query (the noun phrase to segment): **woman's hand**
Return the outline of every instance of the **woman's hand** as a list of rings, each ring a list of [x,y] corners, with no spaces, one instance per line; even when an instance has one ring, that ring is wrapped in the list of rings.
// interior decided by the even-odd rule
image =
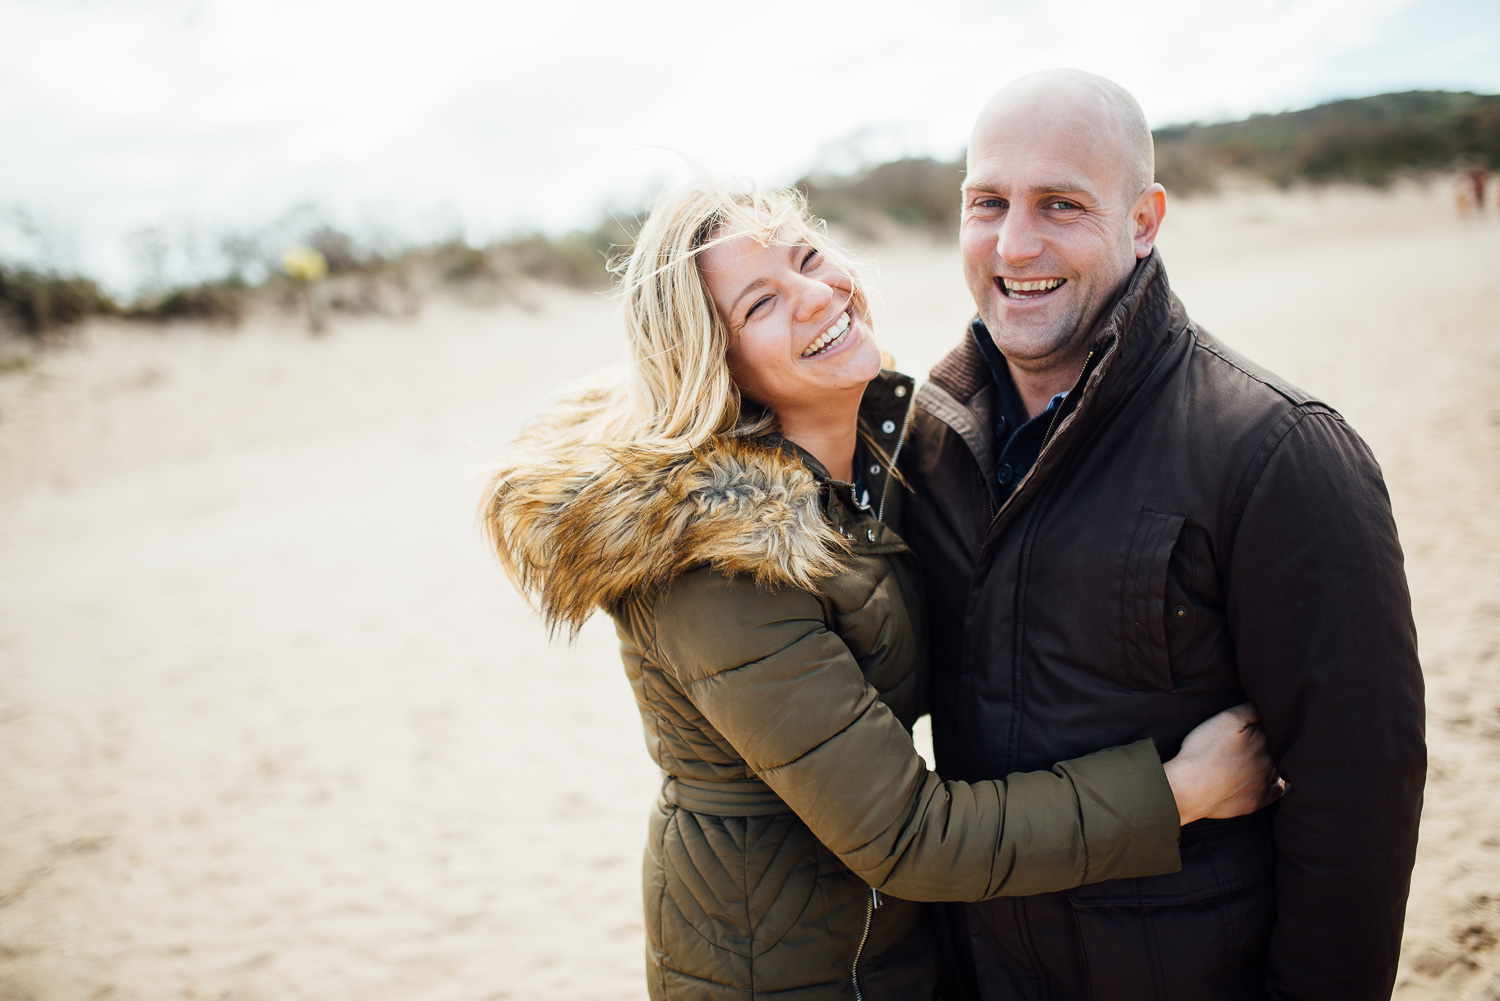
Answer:
[[[1166,773],[1177,803],[1181,824],[1186,825],[1200,819],[1237,817],[1258,810],[1280,798],[1285,788],[1268,753],[1267,742],[1256,707],[1247,702],[1221,712],[1197,726],[1185,737],[1178,755],[1164,764]]]

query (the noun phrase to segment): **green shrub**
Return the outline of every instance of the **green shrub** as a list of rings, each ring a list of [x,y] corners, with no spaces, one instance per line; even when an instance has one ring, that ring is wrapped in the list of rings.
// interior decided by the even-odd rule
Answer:
[[[1155,133],[1159,180],[1172,191],[1189,192],[1212,188],[1218,175],[1227,170],[1257,176],[1284,187],[1300,181],[1317,183],[1350,182],[1384,186],[1404,173],[1449,169],[1468,160],[1500,168],[1500,96],[1445,92],[1415,91],[1333,102],[1305,110],[1273,115],[1257,115],[1243,121],[1204,126],[1196,124],[1159,129]]]
[[[871,225],[872,219],[882,217],[904,226],[938,232],[951,232],[956,228],[960,209],[960,188],[964,175],[962,162],[947,163],[927,158],[911,158],[890,162],[846,178],[805,178],[796,183],[807,195],[810,208],[816,216],[865,236],[875,235]]]
[[[1351,182],[1382,186],[1406,172],[1448,169],[1468,161],[1500,169],[1500,96],[1445,92],[1416,91],[1333,102],[1297,112],[1254,115],[1242,121],[1210,125],[1189,124],[1155,129],[1158,180],[1174,193],[1184,194],[1212,190],[1224,174],[1232,172],[1261,178],[1283,187],[1299,182]],[[799,182],[815,215],[867,237],[878,234],[871,221],[882,218],[911,227],[949,233],[957,226],[964,164],[917,158],[888,163],[846,178],[805,178]]]
[[[156,302],[133,307],[125,314],[134,319],[162,322],[178,319],[189,319],[235,326],[243,319],[245,308],[245,289],[242,282],[229,282],[191,286],[175,290]]]
[[[631,246],[636,217],[624,221],[612,215],[592,230],[578,230],[555,238],[537,234],[522,236],[494,245],[491,252],[502,275],[513,273],[575,288],[596,290],[608,288],[612,281],[608,265],[614,257]]]
[[[23,268],[15,269],[0,267],[0,308],[12,315],[22,331],[32,336],[41,336],[59,327],[74,324],[92,315],[118,313],[118,307],[109,297],[103,294],[92,280],[80,277],[66,277]]]

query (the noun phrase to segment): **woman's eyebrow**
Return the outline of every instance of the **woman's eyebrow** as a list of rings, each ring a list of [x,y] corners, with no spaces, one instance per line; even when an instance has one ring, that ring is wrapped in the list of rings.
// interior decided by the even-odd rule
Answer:
[[[735,298],[731,304],[729,312],[732,314],[737,312],[740,303],[746,296],[752,292],[770,284],[770,280],[763,276],[754,280],[745,287]]]

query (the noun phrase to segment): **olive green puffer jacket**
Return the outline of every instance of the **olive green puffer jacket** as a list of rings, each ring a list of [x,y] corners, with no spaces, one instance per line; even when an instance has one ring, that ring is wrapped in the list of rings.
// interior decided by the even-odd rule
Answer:
[[[901,494],[878,450],[862,448],[859,467],[874,499],[869,508],[856,503],[851,486],[831,481],[814,459],[782,440],[723,440],[693,456],[666,459],[613,449],[574,448],[546,463],[515,461],[497,472],[484,513],[502,559],[552,623],[578,624],[596,606],[613,615],[652,754],[665,776],[651,819],[644,870],[648,974],[651,998],[916,999],[932,997],[937,981],[937,956],[919,900],[968,900],[1051,891],[1099,880],[1177,870],[1177,809],[1154,746],[1148,740],[1000,781],[944,783],[913,749],[909,728],[923,710],[922,623],[914,560],[894,528]],[[911,381],[887,372],[866,391],[864,418],[885,452],[896,451],[908,415]],[[543,442],[559,425],[540,423],[523,442]]]

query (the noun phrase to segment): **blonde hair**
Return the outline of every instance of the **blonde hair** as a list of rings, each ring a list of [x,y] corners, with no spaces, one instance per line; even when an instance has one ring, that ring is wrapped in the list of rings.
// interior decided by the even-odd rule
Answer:
[[[846,257],[828,241],[822,223],[809,216],[804,196],[794,189],[736,192],[702,181],[666,193],[655,203],[628,256],[612,263],[631,356],[624,372],[575,390],[533,422],[492,473],[479,512],[482,528],[507,573],[523,594],[539,593],[544,614],[552,616],[549,590],[566,582],[555,581],[557,556],[570,545],[553,538],[538,547],[526,543],[538,521],[554,521],[571,500],[593,486],[614,482],[613,469],[665,469],[715,454],[743,454],[743,440],[777,430],[775,413],[742,397],[730,370],[728,354],[734,336],[717,309],[697,262],[700,253],[746,235],[764,244],[806,241],[849,276],[854,304],[868,312],[866,292]],[[825,532],[818,541],[839,550],[843,544],[835,533]],[[560,616],[576,630],[587,613]],[[832,571],[830,563],[812,576]]]
[[[562,405],[581,441],[604,442],[661,453],[691,453],[717,436],[754,437],[776,428],[775,414],[742,398],[726,359],[733,335],[716,307],[698,268],[698,255],[719,244],[746,235],[766,245],[776,241],[805,240],[851,276],[855,296],[863,303],[866,295],[853,267],[827,237],[822,223],[809,214],[803,194],[795,189],[735,192],[711,182],[701,181],[665,193],[653,206],[629,255],[613,263],[630,354],[628,369],[613,385],[595,386]]]

